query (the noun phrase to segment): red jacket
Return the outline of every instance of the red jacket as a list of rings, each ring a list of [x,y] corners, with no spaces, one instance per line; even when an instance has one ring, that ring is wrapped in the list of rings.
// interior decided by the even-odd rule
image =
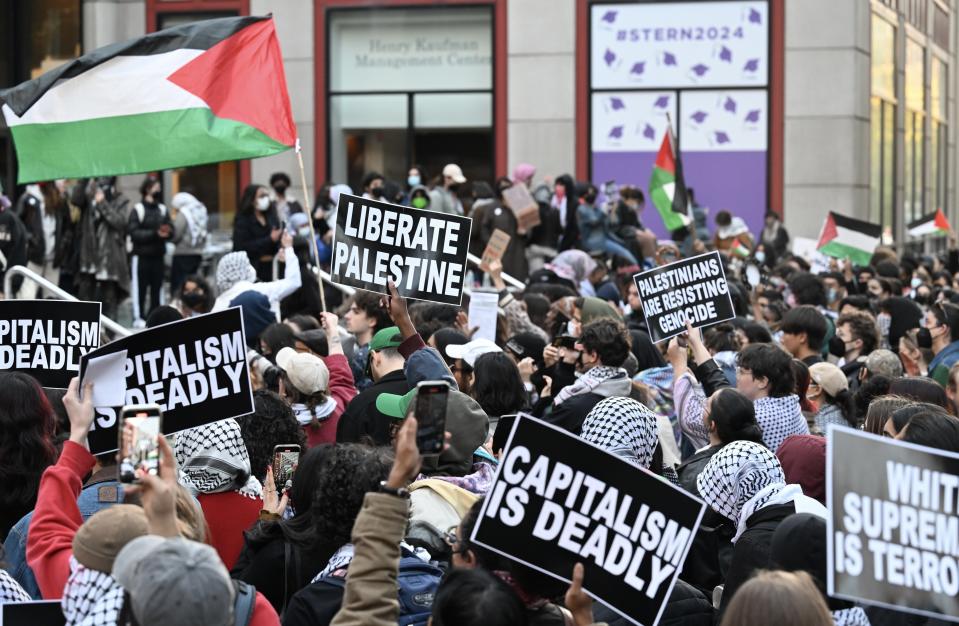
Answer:
[[[29,526],[26,554],[28,563],[34,573],[43,598],[48,599],[60,598],[70,573],[69,563],[72,552],[72,541],[82,522],[82,517],[76,502],[82,488],[83,477],[91,472],[95,464],[95,459],[86,448],[70,441],[66,441],[56,465],[47,468],[42,475],[39,487],[37,504]]]
[[[338,422],[347,405],[357,394],[355,383],[348,360],[344,354],[332,354],[323,359],[329,371],[328,393],[336,403],[336,407],[331,415],[317,426],[310,425],[304,426],[308,447],[313,447],[325,443],[335,443]]]
[[[259,498],[250,498],[233,491],[221,493],[209,494],[200,494],[196,497],[203,511],[209,530],[208,543],[216,549],[227,569],[232,569],[244,544],[244,533],[258,518],[264,502]]]

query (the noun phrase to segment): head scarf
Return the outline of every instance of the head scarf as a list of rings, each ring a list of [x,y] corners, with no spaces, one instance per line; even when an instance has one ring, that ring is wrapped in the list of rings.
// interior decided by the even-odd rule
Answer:
[[[234,490],[248,498],[261,498],[262,487],[258,480],[251,475],[251,465],[239,424],[233,419],[227,419],[183,431],[176,435],[174,449],[181,475],[180,482],[194,494],[211,494]]]
[[[596,404],[586,417],[582,427],[581,438],[625,459],[638,466],[648,468],[652,460],[658,438],[657,419],[654,413],[636,400],[628,397],[608,397]]]
[[[0,605],[7,603],[26,602],[32,599],[17,581],[10,576],[5,570],[0,569]]]
[[[531,181],[536,172],[536,167],[527,163],[519,163],[514,169],[513,175],[512,179],[514,183],[517,182],[526,183]]]
[[[596,261],[590,257],[587,253],[580,250],[567,250],[554,257],[552,261],[544,266],[553,272],[559,277],[570,281],[577,285],[589,275],[596,266]]]
[[[777,449],[776,455],[780,462],[787,482],[799,484],[802,488],[804,494],[815,499],[825,505],[825,489],[826,441],[824,437],[813,435],[789,435]]]
[[[116,626],[124,601],[124,590],[110,574],[91,569],[81,565],[71,555],[70,562],[70,575],[64,588],[61,608],[66,620],[66,626]]]
[[[204,242],[207,237],[208,213],[207,209],[204,204],[191,194],[183,192],[179,192],[172,197],[171,205],[179,210],[184,216],[187,222],[189,228],[190,240],[191,246],[195,247]]]
[[[697,478],[697,491],[711,508],[737,524],[737,532],[731,541],[735,542],[746,529],[746,522],[754,512],[768,505],[790,502],[796,491],[801,494],[798,486],[790,485],[796,489],[786,492],[787,487],[781,465],[775,455],[762,445],[747,441],[735,441],[725,446],[714,455]],[[780,495],[789,497],[785,501]]]
[[[217,265],[216,276],[216,284],[219,294],[225,292],[241,281],[255,282],[256,278],[256,271],[251,264],[246,253],[241,251],[237,251],[226,254],[222,257]]]

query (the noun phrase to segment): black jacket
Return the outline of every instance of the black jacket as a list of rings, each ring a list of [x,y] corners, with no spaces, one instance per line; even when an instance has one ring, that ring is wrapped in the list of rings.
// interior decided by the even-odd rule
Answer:
[[[17,203],[17,212],[25,228],[27,236],[27,260],[38,265],[43,265],[47,255],[46,242],[43,226],[43,217],[40,200],[31,194],[25,192]],[[69,222],[69,210],[65,199],[61,198],[60,202],[52,209],[56,218],[55,241],[58,248],[63,236],[63,229],[65,222]],[[54,265],[59,267],[61,259],[57,258],[59,250],[54,250]]]
[[[722,445],[717,445],[703,449],[683,461],[677,469],[680,485],[687,491],[698,497],[699,497],[698,490],[696,484],[696,479],[711,459],[718,451],[722,449]]]
[[[164,239],[159,236],[158,230],[164,223],[170,226],[172,238],[172,223],[167,209],[164,205],[151,202],[141,202],[134,205],[130,212],[127,231],[133,244],[132,251],[133,255],[148,257],[162,257],[165,253],[165,244],[170,238]],[[142,207],[142,220],[140,216],[139,207]]]
[[[669,597],[664,611],[658,624],[662,626],[712,626],[714,619],[714,610],[708,597],[681,579],[677,579],[676,583]],[[632,623],[605,605],[596,602],[593,609],[595,623],[605,623],[609,626],[628,626]]]
[[[380,394],[386,393],[402,395],[407,393],[411,388],[402,369],[389,373],[353,398],[346,407],[338,422],[336,438],[337,443],[359,443],[366,437],[371,438],[376,445],[390,445],[390,426],[394,419],[378,411],[374,403]]]
[[[0,261],[0,279],[4,278],[6,269],[15,265],[27,265],[27,239],[28,235],[22,222],[15,213],[0,206],[0,250],[6,261],[5,265]],[[13,279],[13,289],[17,292],[22,282],[22,277],[18,276]]]
[[[752,514],[746,522],[747,528],[734,545],[732,561],[725,582],[720,608],[720,615],[724,611],[738,588],[751,578],[757,570],[769,568],[772,538],[777,527],[787,517],[795,513],[795,505],[791,503],[769,506],[761,509]]]
[[[552,411],[542,418],[548,422],[564,429],[575,435],[580,435],[586,417],[595,406],[607,396],[594,393],[586,393],[570,397],[559,405],[552,405]]]
[[[273,241],[271,237],[271,231],[280,227],[278,217],[274,208],[263,213],[267,223],[261,224],[257,219],[253,212],[237,214],[234,222],[233,241],[233,250],[246,252],[251,264],[256,268],[259,281],[272,281],[272,259],[261,262],[261,258],[275,255],[279,248],[279,240]]]

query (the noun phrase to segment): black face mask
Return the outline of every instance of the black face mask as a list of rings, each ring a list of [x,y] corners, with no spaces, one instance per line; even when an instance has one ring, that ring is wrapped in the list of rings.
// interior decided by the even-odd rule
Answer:
[[[193,291],[182,292],[180,300],[191,309],[195,309],[204,302],[205,297],[203,292]]]
[[[829,341],[828,347],[830,355],[840,358],[845,356],[846,351],[845,342],[835,334]]]
[[[916,338],[917,344],[919,348],[927,349],[931,349],[933,342],[930,330],[924,327],[920,327],[917,333]]]
[[[458,183],[451,183],[447,188],[449,191],[454,193],[458,191],[460,186]]]
[[[592,194],[587,194],[583,196],[584,202],[589,205],[593,205],[594,204],[596,200],[596,196]]]
[[[376,187],[372,189],[371,190],[371,195],[375,198],[382,198],[384,195],[384,189],[381,187]]]
[[[924,305],[928,305],[932,303],[932,298],[931,294],[916,294],[913,299],[918,303]]]
[[[287,187],[283,185],[278,185],[274,187],[274,189],[275,193],[280,197],[284,196]]]

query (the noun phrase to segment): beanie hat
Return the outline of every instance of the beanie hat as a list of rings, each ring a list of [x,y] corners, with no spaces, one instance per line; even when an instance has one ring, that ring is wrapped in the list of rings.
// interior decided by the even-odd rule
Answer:
[[[87,568],[106,573],[110,573],[115,558],[122,548],[132,540],[148,533],[146,514],[141,507],[128,504],[116,504],[93,515],[81,526],[74,537],[72,544],[73,553],[77,561]]]

